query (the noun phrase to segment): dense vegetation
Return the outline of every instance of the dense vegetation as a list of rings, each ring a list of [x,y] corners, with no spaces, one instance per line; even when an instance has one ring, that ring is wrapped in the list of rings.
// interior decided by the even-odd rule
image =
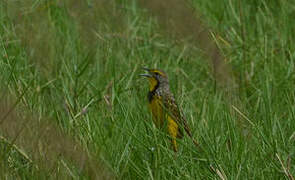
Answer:
[[[294,72],[295,28],[295,1],[260,0],[236,1],[228,0],[222,1],[192,0],[187,2],[174,0],[145,2],[133,0],[107,1],[85,1],[1,0],[0,5],[0,86],[1,90],[0,115],[0,179],[68,179],[72,178],[165,179],[294,179],[295,171],[295,113],[294,98],[295,76]],[[155,128],[151,121],[152,117],[147,108],[147,81],[137,75],[142,73],[141,67],[155,67],[163,69],[169,75],[172,90],[200,146],[198,150],[189,138],[179,139],[180,149],[178,153],[173,152],[166,134]]]

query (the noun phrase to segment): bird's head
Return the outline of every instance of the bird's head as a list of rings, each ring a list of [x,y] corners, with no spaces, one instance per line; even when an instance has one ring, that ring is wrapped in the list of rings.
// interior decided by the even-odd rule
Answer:
[[[169,83],[167,74],[164,71],[157,69],[141,68],[147,72],[148,73],[142,74],[139,75],[148,78],[149,81],[150,91],[154,91],[156,89],[160,87],[165,87],[169,88]]]

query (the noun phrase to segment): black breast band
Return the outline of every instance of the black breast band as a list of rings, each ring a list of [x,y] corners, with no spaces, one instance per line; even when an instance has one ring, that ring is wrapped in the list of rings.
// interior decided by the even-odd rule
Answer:
[[[148,92],[148,101],[151,102],[155,94],[157,89],[158,89],[159,85],[159,82],[158,82],[153,90]]]

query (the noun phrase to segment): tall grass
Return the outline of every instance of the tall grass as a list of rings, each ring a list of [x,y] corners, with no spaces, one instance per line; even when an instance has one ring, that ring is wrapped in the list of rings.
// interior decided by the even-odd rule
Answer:
[[[292,1],[176,1],[102,1],[26,1],[0,1],[0,22],[1,46],[0,50],[1,106],[0,132],[1,159],[1,178],[6,179],[16,178],[23,179],[89,178],[148,179],[294,179],[295,126],[294,91],[294,22],[293,13],[295,5]],[[143,66],[161,68],[169,74],[172,90],[201,148],[197,150],[189,138],[179,139],[180,149],[177,154],[172,151],[166,134],[154,127],[151,116],[146,105],[147,82],[138,76]]]

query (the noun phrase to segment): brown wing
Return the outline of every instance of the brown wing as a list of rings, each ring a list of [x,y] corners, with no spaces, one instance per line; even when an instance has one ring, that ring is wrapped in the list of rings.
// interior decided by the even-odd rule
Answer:
[[[164,108],[167,112],[175,121],[178,125],[178,126],[182,127],[184,126],[183,121],[184,118],[182,116],[173,96],[174,95],[168,94],[167,93],[164,97]],[[182,138],[183,136],[182,128],[179,128],[179,132],[177,136],[178,138]]]
[[[190,129],[188,125],[186,120],[181,112],[181,111],[176,103],[174,98],[172,94],[167,94],[163,100],[164,106],[164,110],[165,110],[173,117],[179,126],[184,128],[184,129],[188,135],[192,140],[196,147],[198,147],[198,143],[192,136],[192,134]],[[180,127],[179,131],[178,138],[182,138],[183,137],[183,133]]]

